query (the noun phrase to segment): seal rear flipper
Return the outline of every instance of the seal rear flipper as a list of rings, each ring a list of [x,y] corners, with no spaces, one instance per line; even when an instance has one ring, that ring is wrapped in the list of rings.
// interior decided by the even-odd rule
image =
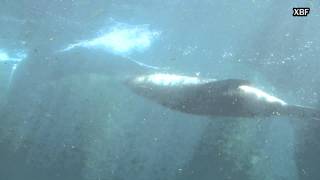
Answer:
[[[295,105],[286,105],[285,108],[285,113],[290,116],[298,118],[303,118],[315,120],[320,120],[320,110],[310,107]]]

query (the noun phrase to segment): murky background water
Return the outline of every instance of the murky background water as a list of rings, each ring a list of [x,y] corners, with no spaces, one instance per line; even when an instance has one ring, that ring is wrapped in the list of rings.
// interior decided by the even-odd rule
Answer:
[[[174,0],[170,1],[152,0],[129,1],[125,0],[112,1],[64,0],[14,1],[2,0],[0,11],[0,180],[7,180],[154,180],[222,180],[226,179],[249,180],[318,180],[320,176],[319,167],[319,122],[306,119],[296,119],[275,117],[250,119],[236,118],[208,118],[175,112],[134,94],[122,84],[123,79],[139,73],[156,72],[166,72],[217,79],[237,78],[248,79],[261,88],[291,103],[319,107],[320,77],[319,67],[320,35],[320,3],[316,1],[275,1],[243,0],[234,2],[218,1]],[[312,12],[306,17],[292,17],[292,7],[310,7]]]

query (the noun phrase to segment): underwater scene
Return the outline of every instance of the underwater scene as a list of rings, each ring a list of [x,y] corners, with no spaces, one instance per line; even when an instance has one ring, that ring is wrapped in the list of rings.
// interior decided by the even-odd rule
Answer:
[[[0,180],[320,180],[320,1],[310,0],[249,0],[229,1],[207,0],[22,0],[1,0],[0,11]]]

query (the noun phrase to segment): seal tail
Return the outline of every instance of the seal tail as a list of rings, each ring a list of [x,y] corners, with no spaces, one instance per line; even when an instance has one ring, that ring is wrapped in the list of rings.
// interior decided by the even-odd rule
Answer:
[[[285,106],[285,113],[290,116],[298,118],[310,119],[315,120],[319,120],[320,122],[320,110],[311,107],[296,105],[289,105]]]

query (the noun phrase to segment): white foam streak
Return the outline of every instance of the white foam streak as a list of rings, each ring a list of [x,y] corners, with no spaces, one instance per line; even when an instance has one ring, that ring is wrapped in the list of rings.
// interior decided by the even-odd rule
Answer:
[[[74,48],[80,47],[91,48],[102,48],[115,54],[120,55],[129,54],[134,51],[143,51],[150,47],[154,39],[160,35],[160,32],[151,30],[144,25],[140,25],[134,26],[123,24],[113,26],[109,32],[105,33],[98,37],[93,39],[80,41],[80,42],[68,45],[63,51],[68,51]]]
[[[8,61],[19,62],[26,58],[27,55],[23,52],[22,51],[17,53],[13,56],[9,56],[9,54],[5,51],[2,49],[0,49],[0,63],[1,61],[5,62],[3,61]]]

